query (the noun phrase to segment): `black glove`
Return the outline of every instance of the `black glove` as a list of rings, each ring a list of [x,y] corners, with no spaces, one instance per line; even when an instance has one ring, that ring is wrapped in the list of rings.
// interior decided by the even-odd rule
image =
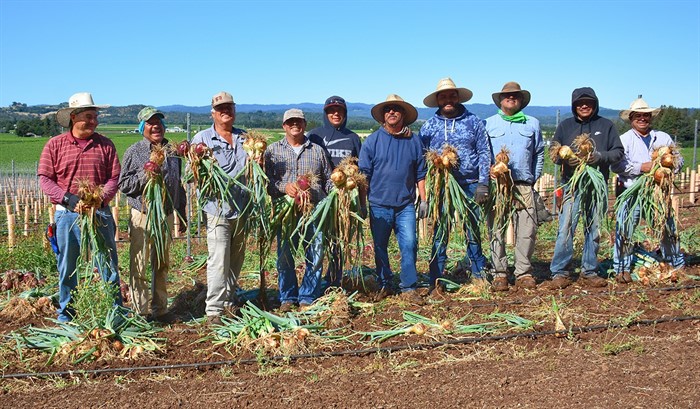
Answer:
[[[579,158],[575,155],[572,155],[572,156],[568,158],[567,162],[570,167],[577,167],[580,163],[581,162]]]
[[[482,205],[488,202],[489,198],[489,189],[488,185],[483,184],[479,184],[475,190],[474,199],[477,204]]]
[[[367,207],[365,206],[361,206],[359,216],[363,219],[367,218],[368,213],[367,212]]]
[[[71,192],[66,192],[61,203],[66,209],[72,212],[74,212],[77,204],[80,200],[78,196],[70,193]]]
[[[419,203],[417,215],[419,219],[423,219],[427,217],[428,215],[428,202],[426,201],[422,201]]]
[[[598,151],[593,151],[589,156],[588,161],[587,159],[587,164],[591,165],[595,165],[601,160],[602,156],[600,152]]]

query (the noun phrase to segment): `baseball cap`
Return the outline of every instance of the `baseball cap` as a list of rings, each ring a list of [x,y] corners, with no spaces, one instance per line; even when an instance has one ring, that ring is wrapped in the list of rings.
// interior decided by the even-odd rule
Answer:
[[[221,91],[213,96],[212,98],[212,102],[211,103],[212,107],[218,106],[218,105],[230,103],[233,104],[234,102],[232,95],[230,93],[223,91]]]
[[[283,118],[283,123],[290,119],[295,118],[305,119],[305,115],[301,109],[293,108],[286,111],[285,112]]]
[[[142,109],[139,112],[137,117],[139,121],[147,121],[153,117],[154,115],[158,115],[162,118],[164,118],[164,114],[152,106],[147,106]]]

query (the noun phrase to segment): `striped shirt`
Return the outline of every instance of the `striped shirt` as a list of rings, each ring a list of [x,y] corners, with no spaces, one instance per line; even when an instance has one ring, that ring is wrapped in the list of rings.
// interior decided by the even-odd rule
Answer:
[[[70,131],[49,139],[41,154],[37,174],[40,178],[42,190],[50,197],[52,203],[61,204],[63,196],[67,191],[73,194],[78,194],[78,180],[86,179],[97,185],[103,185],[104,191],[104,204],[109,203],[116,194],[118,189],[118,180],[121,169],[116,149],[112,141],[96,132],[88,138],[88,142],[84,147],[80,146]]]
[[[316,144],[312,143],[306,137],[301,147],[301,152],[297,154],[284,136],[282,139],[270,145],[265,153],[265,165],[266,173],[269,179],[269,192],[274,199],[286,195],[285,188],[288,183],[294,183],[300,175],[314,174],[317,181],[311,185],[312,203],[316,204],[324,199],[333,186],[330,176],[332,170],[332,166],[323,148]]]

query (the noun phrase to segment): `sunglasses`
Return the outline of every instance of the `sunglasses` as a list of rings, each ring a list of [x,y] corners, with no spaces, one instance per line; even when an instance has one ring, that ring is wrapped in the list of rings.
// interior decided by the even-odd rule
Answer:
[[[345,105],[345,101],[342,99],[331,99],[325,104],[328,105]]]
[[[403,109],[398,105],[388,105],[384,107],[383,110],[384,113],[388,113],[392,111],[397,112],[403,112]]]
[[[651,118],[651,113],[634,113],[632,116],[633,119],[646,118]]]

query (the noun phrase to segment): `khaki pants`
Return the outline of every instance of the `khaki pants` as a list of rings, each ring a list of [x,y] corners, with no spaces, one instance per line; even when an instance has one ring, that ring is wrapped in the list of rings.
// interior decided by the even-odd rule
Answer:
[[[532,268],[531,259],[534,253],[536,236],[537,224],[536,210],[534,205],[533,190],[532,186],[526,185],[514,185],[513,189],[519,193],[523,200],[522,204],[518,202],[514,203],[516,208],[513,218],[513,223],[515,231],[515,274],[516,278],[532,272]],[[496,276],[505,276],[507,272],[508,264],[506,253],[505,238],[505,231],[495,231],[493,227],[493,214],[489,213],[489,225],[491,236],[491,241],[490,245],[491,251],[492,261]]]
[[[216,217],[207,214],[207,241],[208,249],[207,272],[207,292],[205,313],[209,316],[222,314],[225,307],[233,307],[237,303],[236,292],[238,287],[237,282],[244,260],[245,252],[245,220]]]
[[[168,296],[166,287],[169,259],[169,248],[172,241],[171,237],[166,238],[166,247],[164,257],[166,261],[160,266],[157,261],[155,250],[152,245],[144,245],[145,240],[146,214],[132,208],[129,222],[130,242],[130,268],[129,283],[133,309],[141,315],[146,315],[150,312],[155,317],[167,313],[167,302]],[[171,213],[166,219],[171,232],[173,228],[174,217]],[[154,295],[151,297],[151,290]]]

